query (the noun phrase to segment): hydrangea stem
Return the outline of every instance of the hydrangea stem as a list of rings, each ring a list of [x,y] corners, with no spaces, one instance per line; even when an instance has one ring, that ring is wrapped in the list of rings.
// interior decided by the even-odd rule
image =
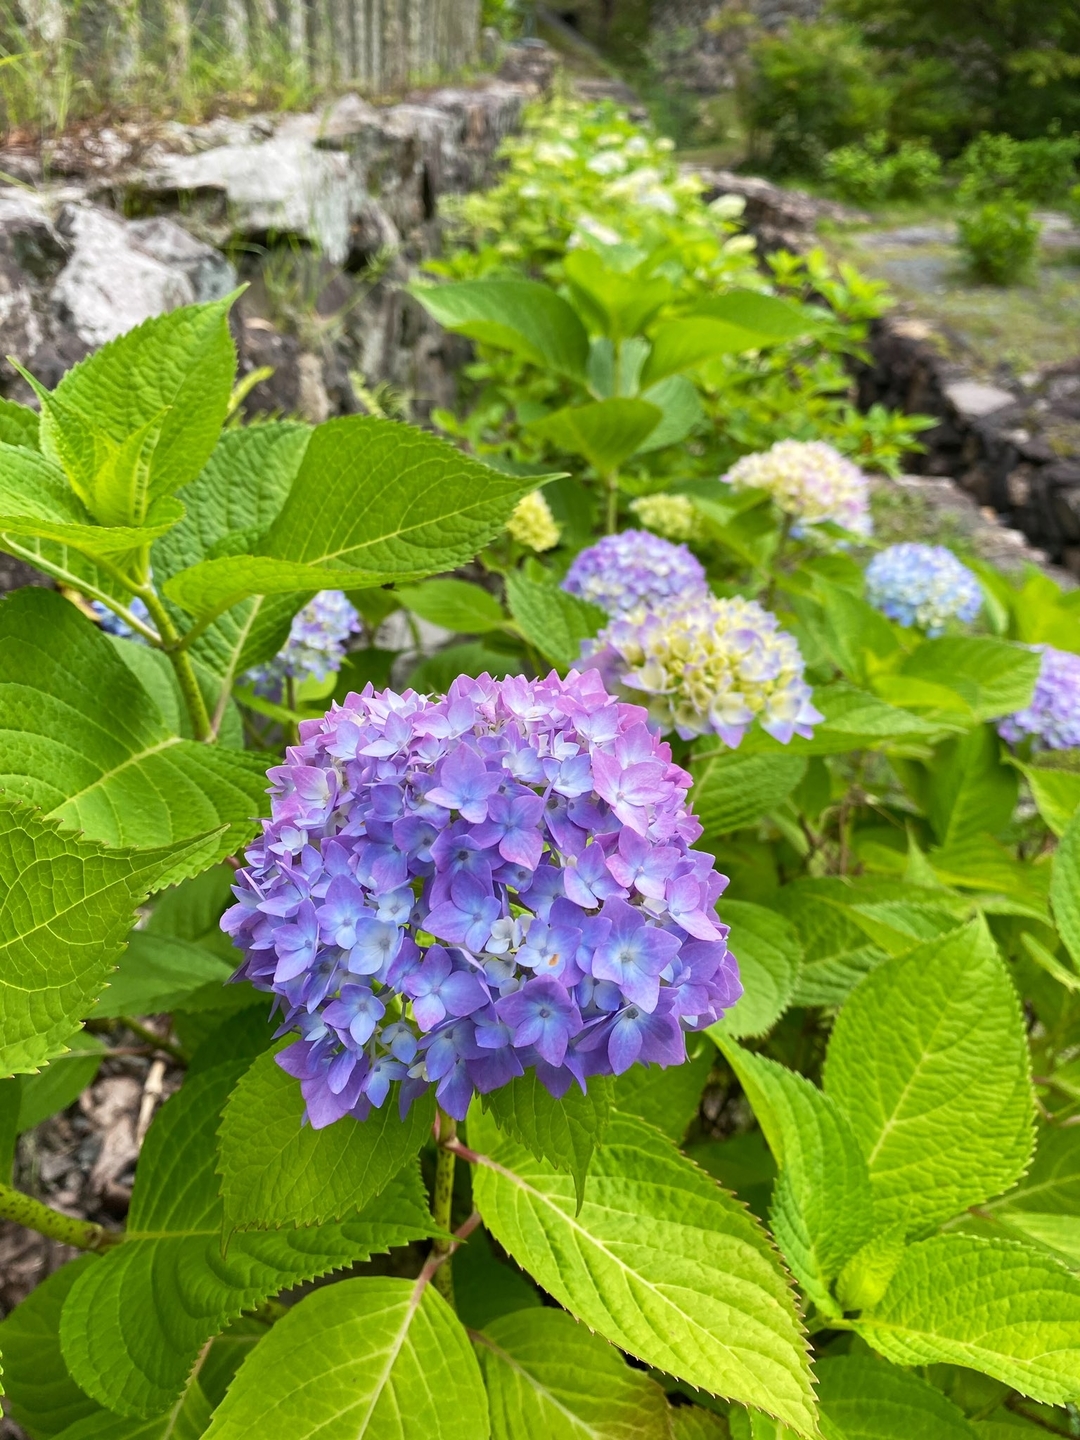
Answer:
[[[213,742],[216,738],[188,650],[179,647],[180,637],[161,601],[149,586],[138,592],[156,626],[162,642],[162,647],[172,665],[190,717],[196,741]]]
[[[451,1228],[453,1189],[456,1157],[451,1145],[456,1139],[456,1121],[440,1109],[437,1113],[437,1151],[435,1180],[431,1206],[432,1214],[436,1226],[448,1236]],[[443,1298],[453,1306],[453,1284],[450,1255],[454,1246],[449,1238],[437,1237],[433,1244],[433,1256],[445,1257],[434,1274],[433,1282]]]
[[[105,1249],[123,1240],[122,1232],[109,1231],[97,1223],[62,1214],[29,1195],[0,1182],[0,1219],[12,1221],[55,1241],[89,1251]]]

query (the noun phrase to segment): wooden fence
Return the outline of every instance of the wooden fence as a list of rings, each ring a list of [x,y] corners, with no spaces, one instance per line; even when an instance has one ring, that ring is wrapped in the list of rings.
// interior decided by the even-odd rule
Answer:
[[[182,98],[186,90],[242,88],[246,82],[276,83],[298,90],[354,86],[370,94],[392,91],[406,83],[461,69],[476,58],[482,0],[0,0],[0,33],[5,54],[17,56],[16,67],[54,94],[47,108],[65,108],[64,95],[92,94],[98,101],[152,100],[155,84],[163,101]],[[17,75],[0,67],[0,93]]]

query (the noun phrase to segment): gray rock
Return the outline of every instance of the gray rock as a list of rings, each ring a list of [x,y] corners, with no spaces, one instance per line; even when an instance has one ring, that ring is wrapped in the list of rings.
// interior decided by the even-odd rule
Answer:
[[[171,267],[132,244],[127,224],[115,215],[96,207],[68,205],[62,210],[57,227],[71,245],[71,256],[51,290],[50,305],[57,322],[74,330],[81,341],[96,347],[118,336],[147,319],[195,301],[195,290],[185,271]]]
[[[55,229],[43,203],[36,195],[15,189],[0,191],[0,252],[34,279],[40,282],[53,277],[67,257],[68,246]]]
[[[194,237],[179,224],[165,217],[154,217],[130,223],[127,228],[128,241],[135,249],[167,266],[186,275],[191,284],[195,301],[204,302],[222,298],[237,287],[237,274],[234,266],[217,250]]]
[[[963,419],[982,418],[1015,403],[1014,395],[1000,387],[965,378],[945,386],[945,396]]]
[[[130,188],[164,199],[189,193],[218,195],[234,233],[247,238],[294,236],[318,247],[331,263],[342,263],[348,255],[350,229],[365,192],[345,152],[315,147],[320,132],[318,116],[290,117],[271,138],[261,142],[228,143],[194,154],[168,156],[157,168],[130,178]]]

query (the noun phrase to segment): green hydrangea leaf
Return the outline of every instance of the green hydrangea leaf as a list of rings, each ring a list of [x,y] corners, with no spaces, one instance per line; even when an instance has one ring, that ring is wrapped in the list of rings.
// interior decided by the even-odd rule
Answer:
[[[1043,819],[1056,836],[1062,837],[1080,806],[1080,750],[1067,750],[1037,753],[1027,765],[1014,759],[1013,763],[1024,773],[1030,785],[1033,797]]]
[[[154,574],[159,586],[181,571],[206,560],[216,547],[238,532],[262,532],[273,522],[285,501],[300,466],[312,431],[305,425],[279,421],[224,432],[197,478],[185,485],[179,496],[187,512],[183,520],[153,545],[152,557]],[[255,665],[270,660],[284,643],[292,617],[314,591],[308,586],[299,591],[275,596],[251,595],[218,617],[192,644],[192,656],[227,681]],[[185,613],[176,607],[173,614],[179,628],[186,628]]]
[[[1075,965],[1080,966],[1080,815],[1073,818],[1062,836],[1053,860],[1050,888],[1050,897],[1057,928]]]
[[[485,634],[500,628],[507,619],[497,598],[481,586],[459,579],[445,578],[425,581],[416,586],[400,587],[394,592],[404,606],[428,622],[462,634]]]
[[[1033,1138],[1034,1104],[1023,1016],[1012,983],[982,919],[887,961],[867,977],[850,996],[833,1029],[824,1074],[825,1090],[845,1112],[869,1165],[876,1216],[881,1225],[902,1222],[909,1233],[934,1225],[1000,1193],[1019,1178],[1030,1160]]]
[[[80,1029],[69,1036],[62,1054],[56,1056],[35,1075],[22,1075],[17,1123],[20,1133],[32,1128],[73,1103],[84,1089],[92,1083],[99,1069],[105,1048],[104,1043],[91,1033]]]
[[[823,1422],[836,1426],[837,1440],[911,1440],[933,1436],[933,1440],[978,1440],[975,1432],[962,1410],[925,1379],[868,1355],[848,1355],[822,1358],[815,1367]]]
[[[118,966],[90,1013],[94,1019],[171,1013],[204,986],[214,984],[224,987],[236,967],[218,955],[197,945],[144,930],[132,932]]]
[[[160,882],[175,882],[238,850],[256,830],[255,817],[266,808],[265,764],[257,756],[186,740],[171,732],[155,702],[106,637],[79,610],[54,592],[30,587],[0,602],[0,786],[40,806],[47,816],[111,846],[153,847],[215,832],[199,847],[187,850]]]
[[[823,722],[815,727],[813,737],[808,740],[796,736],[785,747],[758,727],[751,728],[740,746],[740,754],[762,753],[796,755],[820,755],[841,754],[853,749],[876,749],[898,744],[930,742],[959,727],[930,721],[848,684],[839,682],[814,689],[814,703],[824,716]],[[710,758],[702,748],[697,758]]]
[[[527,641],[547,660],[565,670],[580,661],[582,642],[596,635],[607,621],[603,611],[588,602],[564,592],[554,584],[534,581],[519,570],[506,576],[507,597],[513,618]]]
[[[489,1433],[487,1401],[478,1365],[465,1330],[432,1286],[393,1277],[348,1279],[308,1295],[278,1322],[241,1367],[206,1433],[206,1440],[304,1440],[485,1440]]]
[[[33,1071],[65,1048],[75,1027],[88,1012],[114,966],[133,923],[135,907],[192,853],[204,846],[202,837],[170,846],[146,850],[110,849],[65,831],[27,804],[0,796],[0,1076]]]
[[[803,755],[777,754],[743,754],[741,750],[714,753],[708,760],[693,763],[690,770],[694,777],[693,807],[708,836],[718,836],[754,823],[782,802],[801,781],[806,771],[807,761]]]
[[[160,426],[145,482],[145,498],[150,501],[168,495],[195,478],[213,449],[228,410],[235,367],[235,354],[228,326],[228,312],[234,297],[204,304],[188,306],[149,320],[107,344],[65,374],[53,394],[55,406],[44,402],[41,435],[43,453],[61,465],[64,459],[61,433],[67,416],[77,416],[119,446],[154,421]],[[118,489],[109,488],[92,498],[115,507],[125,502]],[[136,496],[130,498],[136,510],[142,499]],[[133,512],[127,523],[138,523]]]
[[[951,1232],[909,1246],[879,1306],[856,1321],[855,1328],[869,1344],[894,1363],[907,1366],[947,1362],[982,1371],[1036,1399],[1055,1405],[1080,1398],[1080,1280],[1054,1259],[1021,1243]]]
[[[0,398],[0,443],[36,450],[40,449],[39,440],[40,415],[37,411],[9,399]]]
[[[13,1417],[34,1440],[47,1440],[86,1417],[100,1413],[101,1407],[74,1382],[63,1358],[59,1336],[62,1308],[72,1287],[95,1259],[86,1255],[64,1265],[47,1277],[0,1323],[0,1349],[3,1355],[6,1396]]]
[[[590,1169],[580,1214],[572,1180],[497,1131],[492,1119],[474,1105],[468,1121],[468,1143],[482,1156],[473,1173],[474,1200],[492,1234],[544,1289],[593,1330],[646,1363],[707,1390],[769,1409],[805,1436],[816,1434],[815,1407],[802,1335],[789,1284],[766,1235],[749,1213],[645,1122],[615,1113]]]
[[[795,1005],[840,1005],[863,978],[886,958],[888,951],[869,940],[865,930],[850,912],[851,902],[859,897],[850,884],[839,877],[802,878],[782,887],[768,898],[769,906],[779,912],[792,926],[802,945],[803,957],[792,1000]]]
[[[992,726],[985,724],[974,728],[966,735],[946,742],[940,748],[928,778],[928,815],[940,845],[947,846],[961,843],[970,836],[984,833],[997,834],[1009,824],[1016,803],[1018,784],[1015,770],[1000,761],[1001,742]]]
[[[370,417],[349,417],[326,422],[314,431],[283,507],[257,543],[257,554],[232,553],[205,560],[172,576],[163,587],[166,595],[194,617],[212,618],[252,595],[268,595],[327,588],[360,589],[457,568],[500,533],[519,498],[536,486],[537,478],[506,475],[468,457],[443,440],[396,422]]]
[[[70,487],[61,469],[34,450],[0,444],[0,532],[14,540],[55,542],[73,547],[87,557],[117,557],[135,550],[167,532],[183,518],[184,506],[173,497],[164,496],[155,501],[137,524],[99,524]]]
[[[493,1440],[549,1440],[556,1435],[571,1440],[671,1440],[668,1420],[670,1409],[662,1388],[642,1373],[629,1367],[615,1349],[561,1311],[536,1307],[497,1318],[472,1337],[488,1394]]]
[[[573,1085],[561,1099],[555,1099],[531,1068],[523,1075],[482,1097],[484,1108],[489,1110],[501,1130],[523,1144],[535,1157],[548,1160],[555,1168],[569,1171],[573,1178],[579,1206],[583,1195],[585,1180],[596,1147],[601,1144],[611,1116],[613,1086],[610,1077],[596,1076],[590,1078],[587,1093]]]
[[[641,399],[615,397],[580,406],[567,406],[529,424],[529,432],[547,441],[557,450],[583,457],[602,477],[616,471],[657,429],[664,418],[660,406]]]
[[[548,286],[529,280],[474,280],[434,286],[417,284],[409,288],[413,296],[445,328],[492,346],[508,350],[533,364],[574,377],[582,377],[588,357],[589,347],[586,331],[571,305]]]
[[[275,1056],[293,1036],[258,1057],[230,1096],[221,1119],[218,1165],[227,1229],[307,1225],[341,1218],[372,1200],[417,1152],[431,1133],[435,1108],[430,1094],[416,1100],[405,1121],[400,1121],[394,1096],[363,1123],[334,1124],[318,1131],[302,1123],[304,1103],[299,1084],[275,1063]]]
[[[416,1168],[403,1171],[373,1204],[341,1224],[233,1235],[223,1253],[224,1206],[218,1194],[214,1143],[222,1107],[243,1065],[229,1062],[191,1077],[156,1118],[141,1152],[124,1242],[99,1258],[79,1277],[65,1303],[60,1329],[64,1356],[74,1378],[91,1397],[123,1416],[151,1418],[162,1413],[178,1399],[203,1344],[236,1317],[283,1289],[430,1233],[430,1220]]]
[[[900,664],[898,674],[902,679],[921,680],[954,692],[968,709],[973,720],[978,722],[997,719],[1026,707],[1030,702],[1040,665],[1039,654],[1023,645],[986,636],[945,636],[924,642]]]
[[[743,994],[733,1007],[708,1031],[716,1039],[723,1035],[738,1038],[764,1035],[776,1022],[792,1001],[803,958],[802,948],[794,927],[773,910],[744,901],[725,900],[721,902],[724,922],[730,926],[729,944],[738,961]]]
[[[678,1145],[699,1110],[702,1096],[716,1059],[715,1045],[703,1035],[691,1033],[686,1036],[687,1060],[683,1064],[665,1067],[635,1063],[614,1081],[614,1106],[624,1114],[636,1116],[654,1126]]]
[[[212,1407],[196,1378],[192,1378],[180,1400],[165,1413],[149,1420],[126,1418],[102,1409],[66,1429],[54,1440],[199,1440],[211,1421]]]
[[[740,1081],[777,1162],[780,1179],[774,1193],[771,1216],[773,1232],[808,1297],[825,1313],[839,1313],[829,1288],[847,1260],[871,1238],[874,1222],[869,1173],[855,1137],[838,1106],[808,1079],[763,1056],[751,1053],[722,1036],[718,1043]]]

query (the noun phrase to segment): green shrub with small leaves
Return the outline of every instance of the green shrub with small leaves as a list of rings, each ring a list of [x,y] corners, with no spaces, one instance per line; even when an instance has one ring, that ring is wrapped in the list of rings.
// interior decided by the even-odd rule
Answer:
[[[961,248],[973,276],[988,283],[1005,286],[1017,283],[1029,272],[1038,248],[1041,226],[1032,216],[1030,206],[1014,199],[1007,198],[989,202],[959,219],[958,226]]]

